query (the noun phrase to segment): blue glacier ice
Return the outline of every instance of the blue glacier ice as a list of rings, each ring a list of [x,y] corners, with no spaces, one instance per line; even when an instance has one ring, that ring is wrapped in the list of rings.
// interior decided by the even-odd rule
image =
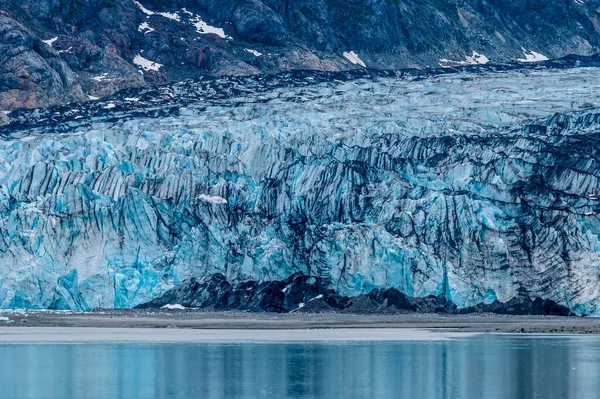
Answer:
[[[195,100],[178,104],[179,86],[156,91],[170,102],[157,104],[128,97],[97,104],[106,112],[90,115],[75,103],[58,129],[49,125],[6,127],[0,143],[0,307],[62,309],[127,308],[153,299],[188,277],[222,272],[230,281],[283,279],[297,271],[324,277],[340,294],[355,295],[379,287],[395,287],[412,296],[443,293],[460,307],[497,300],[506,301],[520,293],[552,299],[580,313],[600,314],[600,150],[600,68],[578,68],[493,72],[460,72],[422,78],[394,76],[311,82],[310,75],[302,85],[282,85],[247,94],[241,82],[234,96],[220,98],[206,88],[187,95]],[[152,111],[163,107],[177,109],[157,117]]]

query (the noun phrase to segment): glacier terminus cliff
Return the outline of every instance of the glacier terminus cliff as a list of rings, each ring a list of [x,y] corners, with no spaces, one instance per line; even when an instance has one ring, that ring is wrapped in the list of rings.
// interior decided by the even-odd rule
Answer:
[[[495,300],[506,301],[521,294],[551,299],[579,314],[600,314],[600,110],[600,68],[485,69],[426,74],[358,73],[354,76],[312,73],[259,77],[205,79],[137,91],[127,91],[97,102],[11,113],[11,122],[0,129],[0,308],[62,309],[127,308],[152,300],[187,278],[221,273],[229,280],[283,280],[297,271],[319,277],[342,295],[356,295],[378,288],[394,287],[410,296],[442,295],[462,307]]]

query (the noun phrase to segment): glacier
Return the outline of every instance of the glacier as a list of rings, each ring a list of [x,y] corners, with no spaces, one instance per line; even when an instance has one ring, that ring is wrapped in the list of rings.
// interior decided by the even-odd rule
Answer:
[[[132,94],[130,90],[101,102],[11,113],[13,122],[0,129],[0,308],[60,309],[128,308],[154,299],[187,278],[221,273],[230,281],[283,280],[297,271],[320,277],[342,295],[357,295],[378,288],[394,287],[410,296],[443,295],[461,307],[508,300],[520,294],[552,299],[579,314],[600,314],[600,144],[600,67],[506,70],[467,70],[426,75],[375,74],[344,78],[305,73],[291,83],[284,77],[254,77],[182,83]]]

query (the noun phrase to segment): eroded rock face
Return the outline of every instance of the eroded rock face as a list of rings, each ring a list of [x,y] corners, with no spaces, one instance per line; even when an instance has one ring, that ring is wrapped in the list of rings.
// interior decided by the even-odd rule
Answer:
[[[3,33],[2,70],[0,85],[1,110],[10,110],[21,107],[36,107],[102,97],[121,89],[174,82],[198,76],[253,75],[295,70],[339,71],[366,67],[382,69],[448,67],[475,64],[513,62],[537,62],[571,54],[586,55],[599,53],[600,1],[532,1],[456,1],[438,0],[350,1],[316,0],[282,1],[260,0],[227,1],[88,0],[84,1],[30,0],[0,0]]]
[[[348,298],[342,297],[326,287],[320,278],[312,276],[306,276],[301,273],[297,273],[282,281],[271,281],[265,282],[247,281],[234,285],[230,284],[223,274],[216,274],[203,279],[192,278],[184,281],[175,288],[167,292],[162,296],[148,303],[140,305],[137,308],[157,308],[171,304],[178,304],[186,307],[205,308],[220,310],[245,310],[275,312],[285,313],[303,308],[306,304],[313,300],[323,300],[331,310],[342,310],[348,303]]]
[[[535,69],[494,72],[490,70],[397,77],[392,74],[356,77],[339,74],[294,74],[195,81],[136,92],[131,90],[109,100],[53,109],[13,112],[13,123],[2,128],[0,183],[0,303],[2,307],[48,307],[58,303],[68,308],[129,307],[150,301],[187,278],[223,274],[232,285],[245,281],[281,281],[298,271],[322,279],[330,289],[349,297],[392,288],[412,297],[441,297],[461,308],[524,296],[550,299],[579,313],[597,314],[600,295],[596,265],[600,262],[597,146],[599,117],[595,100],[600,78],[599,68]]]
[[[0,15],[0,110],[7,110],[22,107],[48,106],[73,101],[83,100],[83,95],[74,75],[63,60],[55,53],[48,49],[44,43],[27,28],[5,15]]]
[[[244,38],[255,41],[268,44],[284,44],[287,39],[287,34],[282,17],[270,8],[265,5],[259,0],[243,0],[238,3],[232,16],[234,25],[238,33]]]

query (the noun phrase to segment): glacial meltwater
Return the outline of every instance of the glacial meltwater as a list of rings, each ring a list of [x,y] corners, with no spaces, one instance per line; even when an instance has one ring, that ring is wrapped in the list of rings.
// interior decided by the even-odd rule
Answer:
[[[476,335],[472,337],[429,341],[365,342],[292,342],[219,344],[159,343],[0,344],[0,399],[38,398],[42,399],[67,398],[261,398],[416,398],[420,399],[461,398],[600,398],[600,338],[588,336]]]

